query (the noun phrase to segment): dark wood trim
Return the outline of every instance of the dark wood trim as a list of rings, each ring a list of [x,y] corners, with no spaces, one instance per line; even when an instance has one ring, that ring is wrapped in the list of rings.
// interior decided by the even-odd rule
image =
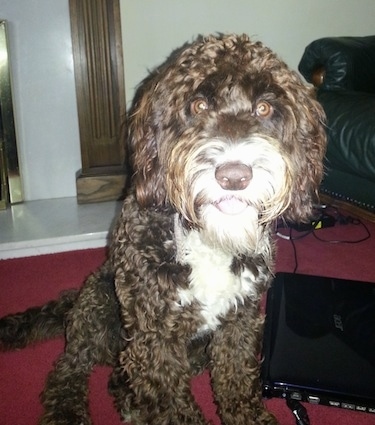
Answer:
[[[78,197],[78,203],[89,203],[106,201],[122,199],[124,195],[124,190],[126,182],[126,178],[125,174],[111,175],[86,176],[79,174],[76,181]]]
[[[329,205],[338,209],[343,210],[355,217],[373,222],[375,222],[375,214],[371,212],[345,201],[339,200],[328,195],[321,193],[319,196],[322,203]]]
[[[82,161],[82,169],[77,180],[77,194],[79,202],[87,202],[86,184],[91,178],[93,183],[89,185],[95,194],[95,201],[116,199],[122,195],[122,189],[116,190],[120,176],[125,177],[124,166],[125,162],[124,131],[126,111],[124,74],[119,0],[70,0],[70,14],[77,101]],[[107,182],[113,179],[114,188]],[[102,184],[104,176],[106,184]],[[86,182],[82,186],[82,178]]]

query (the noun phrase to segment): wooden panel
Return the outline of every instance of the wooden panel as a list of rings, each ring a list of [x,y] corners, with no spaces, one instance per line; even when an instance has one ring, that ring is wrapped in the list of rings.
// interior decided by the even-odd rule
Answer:
[[[373,222],[375,222],[375,215],[373,212],[363,209],[358,206],[345,201],[337,199],[326,194],[320,193],[319,196],[321,202],[328,205],[341,210],[344,210],[355,217]]]
[[[77,199],[78,203],[89,203],[113,200],[118,200],[123,198],[123,194],[126,182],[126,176],[119,174],[121,175],[97,176],[91,176],[87,177],[80,175],[77,179]]]
[[[96,181],[98,176],[104,176],[124,174],[125,153],[123,140],[125,121],[125,93],[119,0],[70,0],[70,12],[78,111],[82,160],[82,169],[79,177],[92,178]],[[81,185],[77,183],[78,196]],[[100,191],[96,194],[100,199]],[[103,196],[107,199],[108,193]]]

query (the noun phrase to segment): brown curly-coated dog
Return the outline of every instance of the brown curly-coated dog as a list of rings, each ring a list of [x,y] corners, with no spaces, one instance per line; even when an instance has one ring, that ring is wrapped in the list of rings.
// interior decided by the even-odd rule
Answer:
[[[273,223],[278,217],[302,222],[309,219],[323,171],[322,162],[325,150],[325,136],[322,110],[300,78],[261,43],[251,41],[247,36],[226,35],[201,38],[177,51],[148,77],[138,92],[130,118],[129,147],[134,176],[111,242],[108,260],[97,273],[89,277],[79,294],[72,292],[44,307],[2,319],[0,329],[3,349],[19,346],[62,332],[66,315],[66,349],[50,375],[42,399],[46,410],[41,424],[90,424],[87,406],[87,380],[94,363],[114,364],[110,388],[121,416],[135,425],[192,425],[207,424],[190,391],[191,376],[205,367],[209,368],[219,416],[225,425],[275,424],[276,420],[263,408],[259,378],[259,358],[264,318],[260,311],[260,299],[271,283],[274,262]]]

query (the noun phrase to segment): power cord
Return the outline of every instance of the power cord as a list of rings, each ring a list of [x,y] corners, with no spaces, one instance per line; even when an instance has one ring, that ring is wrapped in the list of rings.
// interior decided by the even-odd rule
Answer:
[[[352,244],[360,243],[366,241],[371,237],[371,233],[366,224],[359,219],[341,214],[336,207],[324,205],[316,206],[316,218],[313,218],[310,224],[298,225],[291,223],[279,222],[276,226],[276,234],[279,238],[290,241],[292,246],[295,265],[293,273],[296,273],[298,268],[298,259],[295,241],[306,237],[311,234],[319,241],[324,243],[337,244],[341,243]],[[341,239],[343,240],[326,240],[317,235],[317,230],[326,227],[332,227],[335,223],[342,225],[346,225],[351,224],[361,226],[364,230],[365,233],[363,237],[353,240]],[[282,229],[288,230],[288,234],[282,233]],[[294,234],[298,231],[298,235]]]
[[[296,425],[310,425],[310,421],[307,412],[306,408],[299,402],[290,398],[287,398],[286,401],[287,405],[292,412],[296,420]]]
[[[337,223],[341,225],[346,225],[351,224],[360,226],[364,229],[365,233],[365,235],[361,238],[353,240],[345,240],[347,239],[339,240],[326,240],[320,237],[315,233],[317,232],[313,232],[313,236],[318,240],[322,242],[334,244],[343,243],[350,244],[354,244],[363,242],[367,240],[371,237],[371,233],[366,224],[359,219],[351,217],[352,216],[342,216],[340,213],[339,219],[338,217]]]

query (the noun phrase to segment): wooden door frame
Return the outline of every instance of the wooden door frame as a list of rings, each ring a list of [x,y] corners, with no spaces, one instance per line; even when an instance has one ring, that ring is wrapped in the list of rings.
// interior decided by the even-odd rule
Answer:
[[[77,189],[77,198],[79,203],[94,202],[121,198],[126,179],[125,164],[126,105],[125,94],[124,67],[121,30],[121,22],[119,0],[69,0],[75,78],[82,161],[82,169],[78,172],[76,181]]]

